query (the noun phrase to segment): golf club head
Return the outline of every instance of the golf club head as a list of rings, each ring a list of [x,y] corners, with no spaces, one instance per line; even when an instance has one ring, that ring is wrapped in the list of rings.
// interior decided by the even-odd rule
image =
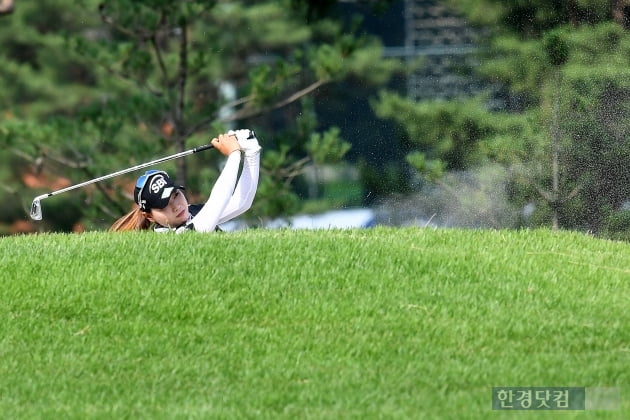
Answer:
[[[41,220],[42,218],[42,212],[40,200],[39,198],[35,198],[32,203],[30,214],[30,217],[34,220]]]

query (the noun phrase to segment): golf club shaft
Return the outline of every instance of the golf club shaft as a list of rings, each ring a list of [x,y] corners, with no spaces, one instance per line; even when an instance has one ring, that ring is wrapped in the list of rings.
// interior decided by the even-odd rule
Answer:
[[[207,144],[185,151],[161,158],[125,169],[87,181],[41,195],[34,199],[31,211],[31,217],[36,220],[41,219],[40,200],[46,198],[95,183],[121,175],[158,164],[164,162],[182,157],[205,150],[215,147],[210,144]]]

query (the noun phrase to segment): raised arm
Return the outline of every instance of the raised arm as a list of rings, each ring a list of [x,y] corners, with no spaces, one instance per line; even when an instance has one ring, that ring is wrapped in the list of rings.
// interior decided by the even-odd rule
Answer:
[[[234,133],[239,140],[239,144],[245,155],[243,163],[243,167],[241,175],[235,190],[226,207],[220,217],[219,223],[223,223],[236,217],[248,210],[252,204],[257,190],[260,166],[260,152],[261,148],[254,133],[249,130],[239,130]]]
[[[211,141],[214,147],[227,157],[227,161],[222,171],[214,185],[209,197],[206,203],[196,216],[192,219],[191,223],[196,231],[206,232],[210,232],[214,231],[234,192],[237,181],[241,158],[240,147],[235,136],[231,135],[223,134]]]

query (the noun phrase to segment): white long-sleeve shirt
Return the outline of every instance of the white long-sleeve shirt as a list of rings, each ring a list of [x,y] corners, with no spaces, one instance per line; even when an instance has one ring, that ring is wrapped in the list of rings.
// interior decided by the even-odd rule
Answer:
[[[195,216],[191,215],[186,223],[174,229],[156,225],[155,231],[161,232],[175,230],[178,234],[190,230],[202,232],[213,232],[220,223],[226,222],[242,214],[251,207],[257,189],[260,165],[260,152],[250,156],[244,156],[243,167],[239,178],[239,170],[241,158],[241,152],[233,152],[228,156],[225,166],[214,185],[209,197],[201,210]]]

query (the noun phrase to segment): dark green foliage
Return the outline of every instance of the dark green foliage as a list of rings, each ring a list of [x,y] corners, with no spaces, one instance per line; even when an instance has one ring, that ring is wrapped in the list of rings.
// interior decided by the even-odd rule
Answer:
[[[553,31],[546,34],[543,40],[543,45],[550,63],[554,66],[560,66],[567,63],[569,52],[569,47],[561,32],[557,31]]]
[[[382,118],[388,118],[397,122],[406,129],[409,137],[409,142],[419,150],[407,159],[418,171],[429,174],[433,178],[440,173],[435,173],[432,169],[441,168],[448,170],[454,170],[465,169],[481,162],[480,145],[480,140],[496,134],[496,130],[492,125],[490,113],[484,110],[482,102],[477,100],[445,101],[412,103],[396,94],[382,93],[379,102],[374,104],[377,115]]]
[[[602,229],[605,235],[613,239],[630,242],[630,210],[622,210],[609,215]]]
[[[538,38],[545,32],[566,24],[577,26],[587,24],[595,24],[608,21],[612,18],[612,2],[596,0],[580,0],[560,1],[538,0],[445,0],[453,7],[464,12],[473,23],[492,26],[496,31],[514,33],[524,37]]]
[[[368,205],[372,204],[375,200],[392,195],[409,193],[413,190],[410,179],[409,173],[405,166],[397,165],[390,163],[384,165],[380,167],[371,166],[362,159],[358,163],[360,172],[364,187],[364,204]]]

